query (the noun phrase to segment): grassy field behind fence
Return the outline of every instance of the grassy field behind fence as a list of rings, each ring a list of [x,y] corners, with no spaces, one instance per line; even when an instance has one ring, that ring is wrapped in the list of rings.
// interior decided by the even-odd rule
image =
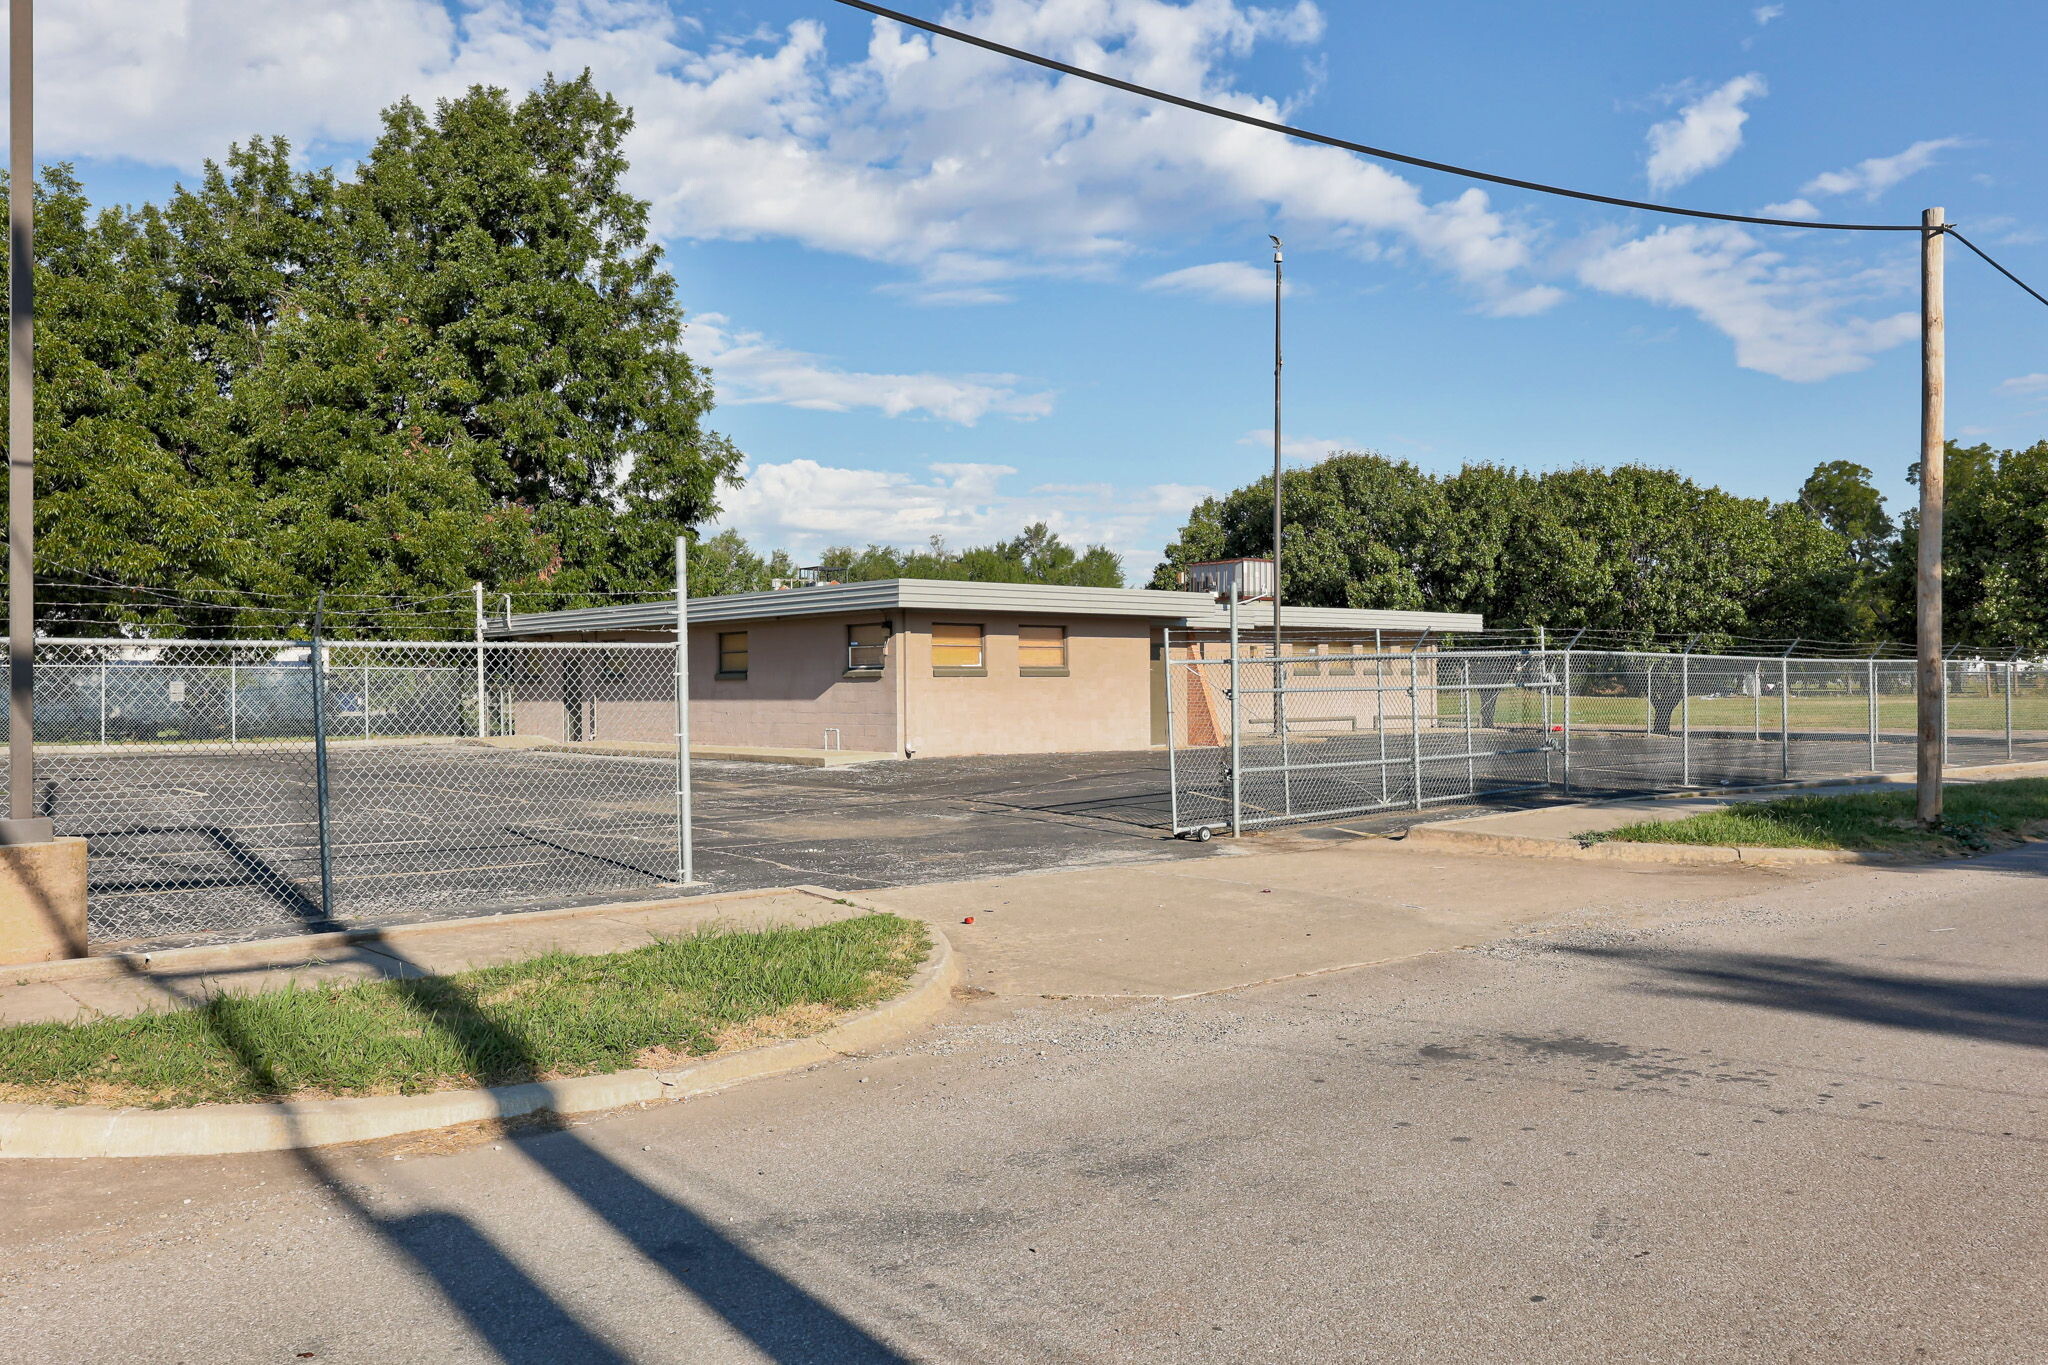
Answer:
[[[1693,697],[1689,708],[1693,728],[1749,730],[1759,726],[1766,736],[1777,732],[1781,718],[1779,696]],[[1789,706],[1791,728],[1868,732],[1870,703],[1864,695],[1833,693],[1801,693],[1795,686]],[[1643,696],[1572,696],[1569,717],[1574,726],[1643,728],[1647,709]],[[1949,707],[1951,731],[1978,730],[2003,732],[2006,722],[2005,697],[1951,692]],[[1502,692],[1494,713],[1496,725],[1537,725],[1543,722],[1543,695],[1537,692],[1520,689]],[[2048,730],[2048,689],[2030,686],[2015,690],[2012,711],[2015,731]],[[1911,697],[1880,695],[1879,730],[1909,734],[1916,729],[1917,707]],[[1464,717],[1467,693],[1452,689],[1438,692],[1439,717],[1456,722]],[[1549,717],[1553,725],[1565,722],[1563,698],[1552,694]],[[1475,694],[1470,707],[1475,724],[1482,714],[1481,705]]]
[[[198,1008],[70,1024],[40,1023],[0,1028],[0,1099],[37,1102],[170,1105],[413,1092],[517,1083],[668,1064],[735,1046],[816,1032],[843,1011],[866,1007],[899,992],[930,944],[923,925],[891,915],[869,915],[811,927],[691,936],[619,953],[583,957],[556,953],[513,964],[421,979],[316,985],[255,994],[216,994]]]

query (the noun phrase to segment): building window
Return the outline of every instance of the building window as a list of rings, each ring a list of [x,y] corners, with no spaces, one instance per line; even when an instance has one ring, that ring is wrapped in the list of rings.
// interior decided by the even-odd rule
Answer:
[[[1018,629],[1019,668],[1021,676],[1066,676],[1068,672],[1067,632],[1064,626],[1022,625]]]
[[[1331,660],[1326,666],[1329,674],[1333,676],[1355,676],[1357,664],[1355,658],[1345,657]],[[1350,656],[1366,652],[1366,648],[1360,641],[1334,643],[1332,650],[1342,655]]]
[[[723,679],[743,679],[747,677],[749,664],[749,645],[748,632],[722,632],[718,634],[718,654],[717,677]]]
[[[935,623],[932,632],[932,662],[935,675],[966,676],[985,676],[984,628],[979,624]]]
[[[889,637],[889,626],[885,623],[848,625],[847,672],[874,673],[884,670],[886,646]]]
[[[1292,663],[1289,671],[1296,676],[1314,676],[1320,671],[1320,665],[1312,659],[1319,651],[1319,646],[1312,644],[1292,644],[1287,646],[1287,653],[1296,656],[1312,656]]]

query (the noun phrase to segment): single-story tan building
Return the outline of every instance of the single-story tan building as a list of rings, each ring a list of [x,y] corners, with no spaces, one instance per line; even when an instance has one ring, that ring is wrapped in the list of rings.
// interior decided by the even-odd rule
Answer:
[[[1166,741],[1164,650],[1167,631],[1220,629],[1227,616],[1212,593],[897,578],[700,598],[689,601],[691,733],[698,746],[866,751],[908,757],[1150,748]],[[514,616],[488,624],[486,638],[525,641],[639,642],[675,639],[675,605],[660,601]],[[1432,634],[1481,629],[1480,617],[1455,613],[1285,608],[1284,626],[1403,649]],[[1240,613],[1246,632],[1271,623],[1270,605],[1244,604]],[[602,742],[606,734],[587,732],[576,737]]]

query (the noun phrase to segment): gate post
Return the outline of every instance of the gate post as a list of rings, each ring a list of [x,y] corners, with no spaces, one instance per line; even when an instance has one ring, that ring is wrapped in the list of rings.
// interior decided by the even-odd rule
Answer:
[[[1232,586],[1228,617],[1230,760],[1230,820],[1233,839],[1241,835],[1241,716],[1238,612],[1239,596],[1237,588]]]
[[[312,648],[313,718],[321,912],[324,919],[334,919],[331,846],[330,794],[325,696],[326,676],[324,632],[324,588],[316,599]]]
[[[1410,681],[1409,687],[1411,744],[1413,775],[1412,807],[1420,811],[1423,805],[1422,784],[1422,764],[1419,705],[1419,656],[1412,648],[1409,657]]]
[[[1165,708],[1168,733],[1169,817],[1169,832],[1177,836],[1182,832],[1179,815],[1177,771],[1177,735],[1175,724],[1173,657],[1171,650],[1171,627],[1162,627],[1161,660],[1165,694]]]
[[[2014,700],[2013,695],[2017,672],[2017,648],[2013,659],[2006,664],[2004,696],[2004,710],[2006,753],[2008,763],[2014,759]]]
[[[1781,693],[1780,718],[1781,740],[1781,778],[1790,779],[1789,748],[1789,656],[1798,643],[1796,639],[1781,658]]]
[[[1878,769],[1879,719],[1877,668],[1874,647],[1872,657],[1868,664],[1869,768],[1874,772]]]
[[[682,885],[694,884],[693,796],[691,778],[689,694],[687,537],[679,534],[675,543],[676,644],[673,661],[673,689],[675,696],[675,814],[678,854],[678,874]],[[903,657],[896,660],[899,669],[906,667]]]
[[[238,742],[238,676],[237,665],[231,650],[229,664],[229,724],[231,744]]]
[[[99,713],[98,742],[103,748],[107,741],[107,666],[104,654],[101,654],[98,671]]]
[[[1461,661],[1464,690],[1462,702],[1464,738],[1468,776],[1468,795],[1476,794],[1476,760],[1472,730],[1472,711],[1473,696],[1471,688],[1471,662],[1468,658]],[[1544,697],[1547,712],[1548,694],[1546,690]],[[1548,761],[1546,752],[1546,767]]]
[[[1680,708],[1681,730],[1681,786],[1692,785],[1690,711],[1690,659],[1689,642],[1681,655],[1681,689]]]
[[[1562,690],[1562,770],[1564,791],[1568,796],[1572,790],[1572,706],[1571,676],[1572,646],[1568,644],[1563,653]]]

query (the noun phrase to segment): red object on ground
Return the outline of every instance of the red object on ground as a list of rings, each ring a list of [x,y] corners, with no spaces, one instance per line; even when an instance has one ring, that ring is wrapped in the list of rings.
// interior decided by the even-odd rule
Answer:
[[[1552,732],[1562,732],[1565,727],[1560,724],[1555,724],[1551,726]]]
[[[976,918],[972,916],[968,916],[962,919],[962,924],[973,924]]]

